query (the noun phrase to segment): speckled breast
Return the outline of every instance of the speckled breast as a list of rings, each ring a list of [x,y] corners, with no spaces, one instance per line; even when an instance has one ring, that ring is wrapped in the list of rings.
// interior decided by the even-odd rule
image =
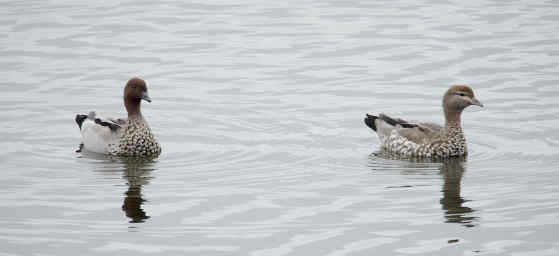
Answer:
[[[146,122],[142,119],[138,120],[129,120],[127,125],[118,143],[109,147],[109,151],[111,155],[124,156],[137,156],[141,157],[159,155],[161,152],[161,147],[154,136]]]

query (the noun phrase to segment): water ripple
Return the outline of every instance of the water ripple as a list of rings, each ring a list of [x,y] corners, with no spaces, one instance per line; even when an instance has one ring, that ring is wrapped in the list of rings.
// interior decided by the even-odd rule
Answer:
[[[558,5],[555,1],[525,2],[480,0],[467,3],[440,1],[299,1],[262,2],[249,0],[232,2],[168,0],[163,2],[141,1],[32,2],[7,0],[0,11],[0,77],[0,116],[1,120],[0,163],[4,172],[0,181],[0,244],[5,254],[146,254],[180,253],[254,255],[438,254],[556,254],[559,249],[552,233],[557,221],[557,168],[559,161],[558,107]],[[450,161],[422,161],[398,158],[380,151],[378,138],[361,122],[365,112],[385,112],[412,119],[444,123],[439,99],[450,84],[470,84],[487,107],[466,110],[462,117],[471,155]],[[122,85],[133,75],[147,79],[153,101],[142,110],[165,150],[156,161],[139,162],[74,152],[79,142],[79,132],[73,121],[74,114],[92,111],[122,116]]]

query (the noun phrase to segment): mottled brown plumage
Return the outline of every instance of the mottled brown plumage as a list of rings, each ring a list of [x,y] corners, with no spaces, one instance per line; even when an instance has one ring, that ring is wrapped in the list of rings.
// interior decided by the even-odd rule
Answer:
[[[392,118],[382,114],[377,116],[367,114],[365,121],[366,125],[376,131],[381,143],[382,147],[392,152],[407,156],[416,157],[446,157],[467,155],[467,147],[466,140],[461,125],[461,115],[464,109],[471,105],[477,105],[483,107],[483,104],[476,99],[473,91],[470,87],[463,85],[457,85],[449,88],[444,95],[442,103],[445,117],[445,123],[444,127],[431,123],[412,123],[399,118]]]

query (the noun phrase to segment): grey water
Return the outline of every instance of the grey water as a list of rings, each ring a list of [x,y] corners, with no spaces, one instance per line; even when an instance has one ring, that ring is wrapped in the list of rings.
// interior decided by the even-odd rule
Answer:
[[[471,255],[559,255],[559,1],[343,1],[321,0],[283,1],[9,1],[2,1],[0,16],[0,255]],[[387,112],[408,119],[443,123],[441,96],[451,84],[469,84],[486,108],[469,107],[462,116],[470,153],[467,157],[438,162],[399,159],[382,153],[376,134],[362,123],[365,113]],[[153,102],[141,108],[164,151],[154,160],[132,161],[85,153],[75,153],[81,137],[73,115],[93,110],[106,115],[123,116],[122,87],[133,75],[146,79]]]

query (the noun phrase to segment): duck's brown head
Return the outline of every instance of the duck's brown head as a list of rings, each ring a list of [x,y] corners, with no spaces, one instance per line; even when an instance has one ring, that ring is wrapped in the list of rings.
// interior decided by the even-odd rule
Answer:
[[[483,105],[475,96],[473,90],[469,87],[465,85],[454,85],[448,89],[444,95],[443,100],[443,107],[447,121],[460,121],[460,115],[463,110],[467,107],[471,105],[475,105],[483,107]]]
[[[139,78],[135,77],[128,81],[124,89],[124,103],[127,110],[129,116],[140,114],[140,106],[141,100],[145,100],[151,103],[151,99],[148,94],[147,87],[145,81]]]

